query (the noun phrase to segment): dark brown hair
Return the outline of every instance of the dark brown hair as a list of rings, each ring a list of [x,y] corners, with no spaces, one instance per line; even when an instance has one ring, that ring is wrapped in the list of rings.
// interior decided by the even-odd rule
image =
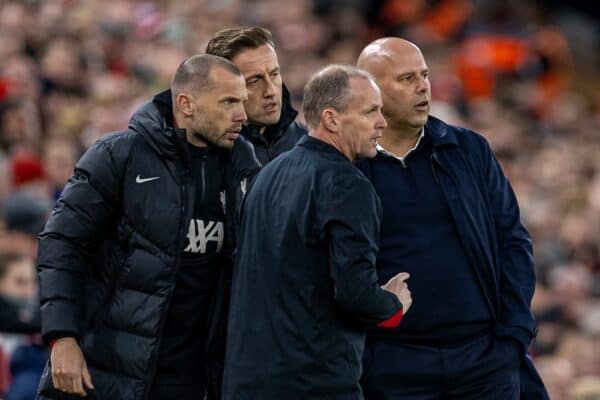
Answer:
[[[210,54],[222,57],[231,60],[241,52],[248,49],[255,49],[266,44],[274,48],[274,44],[270,30],[264,28],[256,26],[257,27],[244,27],[230,28],[219,31],[214,34],[209,41],[206,48],[206,54]]]

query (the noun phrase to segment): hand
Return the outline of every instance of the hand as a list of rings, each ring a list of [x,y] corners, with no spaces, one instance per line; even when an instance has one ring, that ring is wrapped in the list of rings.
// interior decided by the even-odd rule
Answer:
[[[83,354],[76,340],[71,337],[57,339],[52,348],[51,355],[51,371],[54,388],[60,391],[85,397],[88,395],[84,389],[94,389],[91,379]]]
[[[411,276],[405,272],[401,272],[396,275],[389,280],[382,288],[396,295],[402,304],[403,310],[403,316],[407,313],[412,304],[412,299],[410,291],[405,281]]]

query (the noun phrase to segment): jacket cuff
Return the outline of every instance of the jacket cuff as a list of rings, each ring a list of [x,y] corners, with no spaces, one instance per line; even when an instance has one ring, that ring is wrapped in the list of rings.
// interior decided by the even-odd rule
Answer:
[[[528,350],[532,339],[530,334],[525,330],[520,328],[516,328],[512,333],[510,336],[519,342],[521,345],[522,355],[526,354]]]
[[[67,301],[62,301],[54,300],[41,306],[42,328],[42,335],[44,342],[48,343],[53,339],[67,336],[80,337],[80,324],[81,318],[78,318],[79,314],[79,307]]]
[[[77,337],[74,334],[70,332],[61,331],[57,331],[55,332],[51,332],[47,334],[43,337],[43,339],[49,346],[51,348],[53,347],[57,340],[67,337],[72,337],[76,339],[77,341]]]
[[[523,356],[528,352],[529,346],[533,337],[530,332],[525,329],[518,327],[510,327],[504,328],[497,329],[497,337],[508,337],[515,340],[520,344],[521,352]]]
[[[389,318],[377,324],[377,327],[390,329],[398,327],[403,317],[403,310],[401,307],[396,313]]]

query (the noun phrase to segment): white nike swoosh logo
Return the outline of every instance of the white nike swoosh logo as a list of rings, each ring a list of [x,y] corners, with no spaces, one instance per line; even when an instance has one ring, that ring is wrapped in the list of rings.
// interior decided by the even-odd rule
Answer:
[[[140,175],[137,175],[136,179],[136,183],[143,183],[155,180],[161,178],[159,177],[141,178]]]

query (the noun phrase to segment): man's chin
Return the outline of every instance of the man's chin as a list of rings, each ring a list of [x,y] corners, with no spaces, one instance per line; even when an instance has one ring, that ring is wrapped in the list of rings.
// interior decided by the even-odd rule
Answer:
[[[377,155],[377,151],[375,147],[367,151],[366,151],[356,155],[355,161],[358,161],[364,159],[368,159],[373,158]]]
[[[262,126],[269,126],[277,124],[279,122],[281,114],[280,113],[276,115],[273,114],[267,115],[261,118],[251,122],[252,124]]]
[[[218,147],[226,149],[230,149],[229,150],[233,148],[235,141],[236,140],[228,139],[223,139],[225,140],[220,140],[217,144]]]

